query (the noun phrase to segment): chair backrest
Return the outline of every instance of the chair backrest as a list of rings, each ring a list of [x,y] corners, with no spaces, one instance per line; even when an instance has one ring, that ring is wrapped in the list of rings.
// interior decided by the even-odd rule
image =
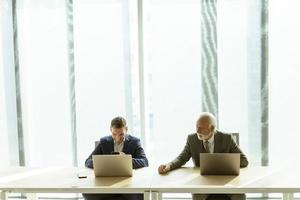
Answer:
[[[235,142],[239,145],[239,133],[232,133],[232,136]]]
[[[95,141],[95,147],[97,147],[100,141]]]

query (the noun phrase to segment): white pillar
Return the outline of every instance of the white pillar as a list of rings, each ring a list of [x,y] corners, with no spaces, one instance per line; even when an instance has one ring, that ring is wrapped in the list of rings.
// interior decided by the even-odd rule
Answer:
[[[145,193],[144,191],[144,200],[150,200],[150,191],[146,191]]]
[[[28,193],[26,194],[27,200],[37,200],[37,195],[34,193]]]
[[[0,200],[7,200],[7,193],[4,191],[0,191]]]
[[[160,192],[153,191],[151,194],[151,200],[162,200],[162,193]]]

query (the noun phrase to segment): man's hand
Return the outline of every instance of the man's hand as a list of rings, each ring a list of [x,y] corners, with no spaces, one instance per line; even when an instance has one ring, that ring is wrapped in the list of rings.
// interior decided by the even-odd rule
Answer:
[[[158,172],[161,174],[165,174],[170,171],[170,166],[168,165],[160,165],[158,169]]]

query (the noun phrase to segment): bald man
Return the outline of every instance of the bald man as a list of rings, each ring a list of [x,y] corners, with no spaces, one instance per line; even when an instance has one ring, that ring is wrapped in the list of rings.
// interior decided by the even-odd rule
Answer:
[[[159,166],[158,171],[161,174],[165,174],[170,171],[178,168],[184,165],[191,157],[195,166],[198,167],[200,166],[200,162],[199,153],[240,153],[240,167],[246,167],[248,164],[248,160],[244,153],[243,153],[230,134],[223,133],[217,130],[217,125],[216,120],[213,114],[206,112],[202,112],[196,123],[196,128],[197,132],[189,135],[188,136],[186,144],[179,156],[169,163],[165,164]],[[246,199],[245,194],[209,195],[211,194],[193,194],[193,200],[202,200],[221,199],[242,200]],[[204,148],[205,142],[207,145],[207,149]]]

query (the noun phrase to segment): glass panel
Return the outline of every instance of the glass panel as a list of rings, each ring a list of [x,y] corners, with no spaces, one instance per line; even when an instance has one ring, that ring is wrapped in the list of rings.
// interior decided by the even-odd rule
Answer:
[[[30,166],[68,165],[72,165],[72,154],[70,128],[70,109],[67,54],[67,45],[65,3],[64,1],[41,0],[24,0],[18,2],[17,13],[19,41],[20,71],[20,77],[24,136],[25,140],[26,164]]]
[[[188,134],[195,132],[195,122],[201,110],[201,39],[200,2],[197,0],[150,0],[145,3],[144,19],[145,57],[145,79],[146,101],[147,129],[149,136],[149,154],[153,165],[170,161],[175,158],[183,148]]]
[[[78,158],[79,166],[83,166],[85,160],[94,148],[94,141],[99,140],[99,138],[110,134],[110,122],[113,117],[120,115],[126,117],[129,125],[129,133],[133,135],[140,136],[139,127],[138,80],[136,56],[130,47],[137,42],[132,39],[132,31],[136,26],[136,10],[132,12],[133,1],[121,0],[106,0],[100,1],[96,0],[80,1],[74,1],[74,33],[75,55],[75,75],[77,126],[78,142]]]
[[[261,12],[261,4],[254,1],[238,0],[226,0],[222,1],[218,1],[218,71],[219,117],[219,130],[231,133],[239,133],[240,146],[247,155],[250,160],[251,165],[261,165],[261,109],[267,105],[261,105],[261,68],[261,24],[260,20]]]
[[[270,22],[269,33],[270,55],[269,59],[270,67],[270,153],[270,160],[272,165],[282,165],[286,164],[291,165],[291,162],[299,162],[297,158],[299,157],[300,150],[298,142],[300,139],[300,127],[296,125],[300,122],[300,94],[299,96],[300,81],[299,77],[300,71],[300,58],[299,60],[300,42],[299,38],[300,32],[300,12],[299,14],[300,1],[294,0],[289,0],[285,1],[281,0],[276,0],[274,1],[269,1],[269,14]]]
[[[3,163],[2,160],[0,166],[4,166],[11,165],[15,166],[19,164],[18,140],[17,127],[16,102],[15,74],[14,66],[13,39],[12,5],[10,1],[6,0],[0,2],[0,153],[0,157],[3,158]]]
[[[2,49],[4,49],[4,47],[2,43],[2,32],[0,31],[0,159],[1,157],[0,167],[8,166],[9,164],[9,157],[8,140],[7,125],[6,127],[7,122],[5,100],[4,78],[4,74],[3,59],[3,54]],[[2,30],[2,22],[0,19],[0,30]],[[1,2],[0,4],[0,12],[1,10]]]

